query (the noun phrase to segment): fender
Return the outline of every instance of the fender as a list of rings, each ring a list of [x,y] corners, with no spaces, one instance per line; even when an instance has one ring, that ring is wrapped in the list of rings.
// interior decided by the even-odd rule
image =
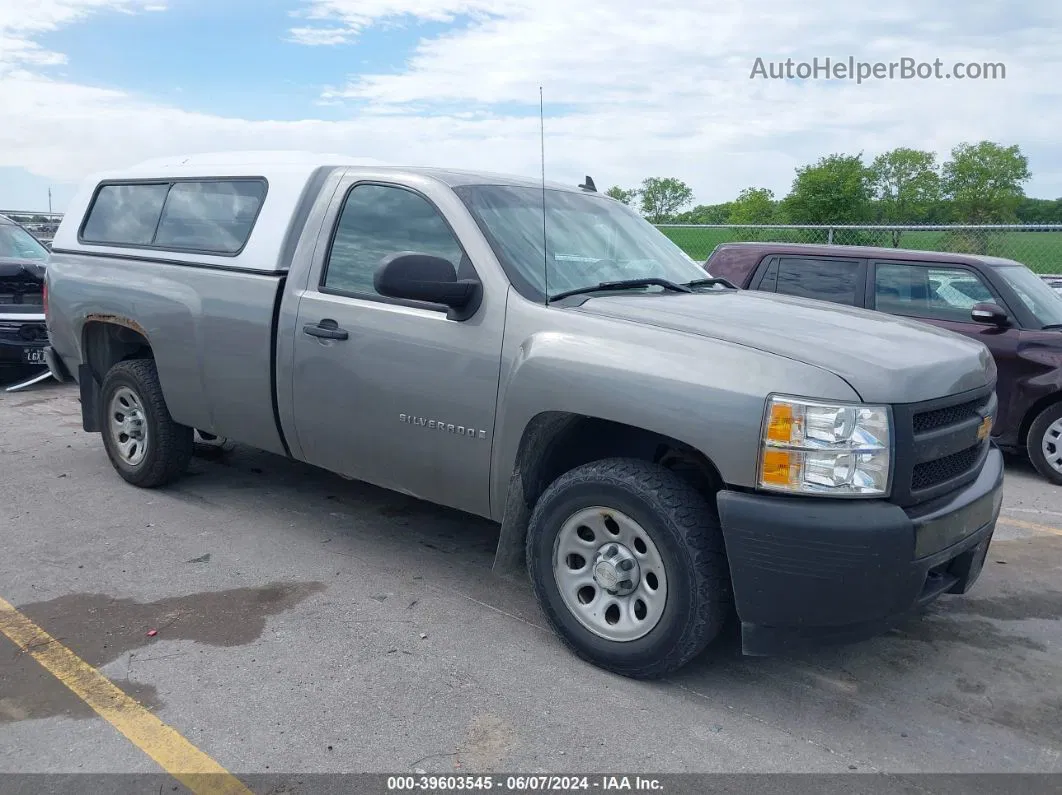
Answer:
[[[726,341],[643,327],[629,327],[620,340],[577,333],[535,332],[522,341],[502,375],[492,461],[491,505],[495,520],[502,521],[522,439],[535,417],[546,412],[562,412],[613,421],[674,438],[703,453],[717,465],[725,484],[753,487],[754,483],[764,402],[769,393],[780,392],[822,399],[858,400],[858,396],[842,378],[817,367]]]

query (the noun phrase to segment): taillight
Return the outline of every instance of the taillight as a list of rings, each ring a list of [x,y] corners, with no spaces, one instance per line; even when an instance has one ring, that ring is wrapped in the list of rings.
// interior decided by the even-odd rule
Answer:
[[[42,301],[43,311],[45,316],[45,320],[47,323],[48,307],[48,294],[47,281],[45,280],[42,287]]]

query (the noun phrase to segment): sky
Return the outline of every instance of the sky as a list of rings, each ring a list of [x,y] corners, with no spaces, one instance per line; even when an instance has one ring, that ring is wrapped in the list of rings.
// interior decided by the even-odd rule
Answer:
[[[632,187],[648,176],[676,176],[692,186],[697,204],[727,201],[745,187],[769,187],[779,198],[788,192],[796,168],[831,153],[874,155],[901,145],[935,151],[942,162],[956,143],[986,139],[1022,147],[1033,175],[1026,194],[1046,198],[1062,197],[1062,4],[1054,0],[908,0],[855,4],[848,0],[761,0],[755,4],[717,0],[100,0],[0,0],[0,209],[47,210],[50,187],[54,211],[62,212],[82,179],[93,172],[167,155],[237,149],[290,149],[341,153],[399,164],[479,168],[530,176],[540,174],[539,86],[544,96],[545,169],[549,179],[576,184],[588,173],[598,185]],[[941,75],[953,72],[955,63],[1003,63],[1003,79],[883,79],[767,78],[752,75],[758,58],[767,66],[790,58],[797,62],[942,62]]]

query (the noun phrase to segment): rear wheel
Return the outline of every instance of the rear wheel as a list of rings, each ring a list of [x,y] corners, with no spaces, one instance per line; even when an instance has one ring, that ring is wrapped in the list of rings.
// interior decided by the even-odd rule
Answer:
[[[527,542],[528,567],[536,595],[552,627],[576,655],[605,669],[634,678],[653,678],[668,674],[687,664],[716,637],[730,612],[731,592],[721,532],[710,503],[694,488],[669,470],[640,460],[610,459],[585,464],[559,477],[543,494],[532,513]]]
[[[129,483],[146,488],[161,486],[173,481],[186,471],[193,449],[193,432],[191,428],[176,423],[170,415],[165,403],[154,359],[138,359],[119,362],[105,375],[100,396],[100,426],[106,451],[116,471]]]
[[[1036,418],[1030,427],[1027,440],[1027,452],[1030,460],[1039,473],[1053,484],[1062,485],[1062,401],[1047,407]]]

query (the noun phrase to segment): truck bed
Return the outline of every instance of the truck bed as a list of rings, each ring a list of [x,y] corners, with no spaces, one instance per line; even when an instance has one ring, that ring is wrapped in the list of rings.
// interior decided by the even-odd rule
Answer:
[[[177,422],[220,436],[229,436],[272,453],[287,453],[277,425],[274,404],[274,320],[284,274],[256,273],[137,258],[137,279],[126,279],[129,262],[115,256],[53,253],[50,263],[49,313],[55,350],[62,352],[82,351],[86,326],[95,320],[120,324],[150,339],[170,413]],[[64,363],[74,373],[80,363],[75,356],[64,355]]]

